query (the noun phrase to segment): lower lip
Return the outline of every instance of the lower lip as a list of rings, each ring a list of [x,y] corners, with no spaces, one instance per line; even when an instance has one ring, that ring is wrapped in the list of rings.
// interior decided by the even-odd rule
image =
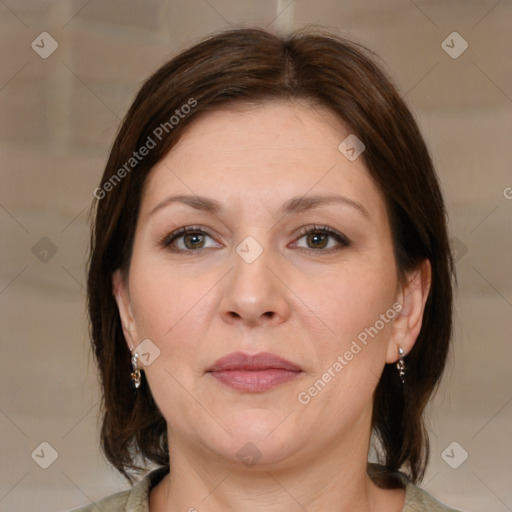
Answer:
[[[265,370],[254,371],[242,370],[231,370],[210,372],[212,376],[225,385],[240,391],[255,392],[262,392],[270,389],[278,385],[289,381],[298,376],[302,372],[282,369],[269,369]]]

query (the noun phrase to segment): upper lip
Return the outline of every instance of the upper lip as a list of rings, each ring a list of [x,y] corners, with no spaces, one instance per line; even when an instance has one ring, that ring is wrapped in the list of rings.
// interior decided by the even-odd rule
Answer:
[[[252,355],[246,354],[242,352],[235,352],[219,358],[212,366],[208,368],[207,372],[214,372],[230,370],[245,370],[254,371],[272,369],[282,369],[292,371],[301,371],[300,367],[293,363],[272,353],[264,352]]]

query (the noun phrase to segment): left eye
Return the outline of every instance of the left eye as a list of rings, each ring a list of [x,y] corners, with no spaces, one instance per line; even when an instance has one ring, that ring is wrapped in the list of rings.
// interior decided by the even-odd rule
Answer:
[[[304,230],[302,236],[296,240],[295,244],[302,248],[315,250],[322,249],[332,249],[340,245],[347,248],[350,244],[349,240],[343,235],[327,227],[323,227],[321,228],[311,228]],[[305,239],[306,246],[299,244],[299,241]]]

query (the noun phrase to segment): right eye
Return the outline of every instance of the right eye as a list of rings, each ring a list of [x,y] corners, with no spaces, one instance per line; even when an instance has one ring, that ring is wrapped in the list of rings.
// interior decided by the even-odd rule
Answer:
[[[209,234],[199,227],[195,226],[188,226],[179,229],[169,234],[162,240],[161,245],[176,253],[187,253],[198,252],[205,249],[219,246],[214,243],[207,246],[207,239],[214,240]]]

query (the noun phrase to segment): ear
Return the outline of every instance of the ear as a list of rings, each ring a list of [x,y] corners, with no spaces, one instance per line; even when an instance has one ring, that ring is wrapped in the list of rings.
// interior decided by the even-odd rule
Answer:
[[[412,349],[421,329],[425,304],[430,290],[431,282],[431,265],[429,259],[424,259],[419,268],[407,276],[407,283],[401,287],[397,297],[397,302],[402,305],[402,308],[394,319],[386,359],[387,363],[394,363],[399,359],[398,350],[398,346],[401,346],[406,354]]]
[[[119,269],[114,272],[112,285],[113,287],[113,293],[115,297],[121,320],[124,336],[129,349],[134,348],[137,344],[137,334],[136,325],[134,320],[128,287],[128,285],[123,276],[120,269]]]

